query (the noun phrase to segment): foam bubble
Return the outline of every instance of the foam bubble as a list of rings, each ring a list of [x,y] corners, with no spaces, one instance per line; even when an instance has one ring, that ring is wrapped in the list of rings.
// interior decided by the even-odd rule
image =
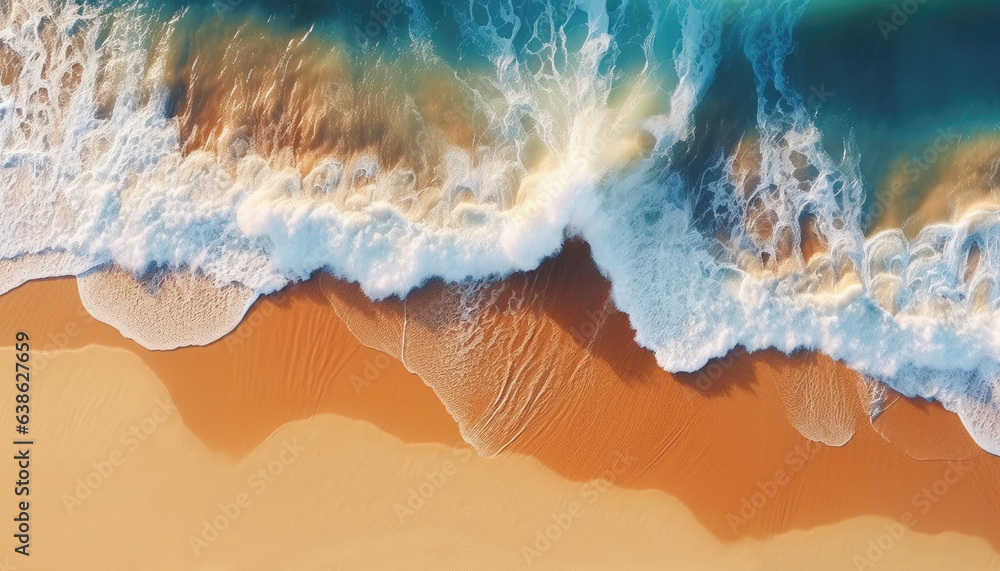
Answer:
[[[78,284],[81,300],[88,313],[97,319],[115,327],[125,336],[152,350],[167,350],[189,345],[206,345],[219,339],[236,328],[258,294],[243,286],[231,285],[219,289],[213,281],[192,273],[170,272],[153,273],[140,282],[123,270],[113,267],[94,270],[78,277]]]
[[[791,424],[806,438],[832,446],[843,446],[882,409],[884,395],[877,384],[851,371],[822,355],[812,355],[783,365],[781,370],[772,376],[780,394]]]
[[[530,18],[510,8],[488,13],[488,21],[456,8],[463,46],[475,46],[487,63],[454,70],[436,54],[425,13],[409,1],[411,50],[398,54],[410,74],[377,57],[356,83],[345,51],[320,34],[283,32],[250,15],[219,30],[243,30],[224,56],[180,62],[176,44],[190,40],[193,21],[184,14],[166,20],[133,7],[61,4],[44,0],[17,0],[0,27],[0,165],[0,257],[7,267],[1,290],[27,279],[113,265],[121,269],[81,276],[81,293],[95,312],[150,348],[209,342],[229,329],[255,295],[274,291],[323,269],[357,283],[369,297],[404,296],[434,277],[451,282],[491,280],[535,267],[560,248],[568,234],[584,238],[611,285],[614,302],[629,315],[638,343],[654,352],[661,368],[689,372],[735,348],[816,349],[907,395],[935,399],[957,412],[983,448],[1000,454],[997,390],[1000,341],[995,325],[1000,307],[1000,211],[985,205],[908,237],[894,229],[866,238],[860,222],[864,188],[851,144],[839,158],[826,153],[822,134],[787,71],[794,30],[806,3],[768,0],[740,12],[732,31],[721,25],[724,2],[703,1],[644,7],[649,17],[636,25],[628,2],[609,12],[601,2],[529,3]],[[698,142],[697,110],[726,57],[749,63],[755,78],[756,113],[739,149],[692,176],[684,159]],[[820,385],[794,395],[797,425],[817,438],[839,443],[848,429],[842,419],[824,417],[815,403],[836,400]],[[244,70],[268,80],[263,94],[242,83],[226,109],[227,82]],[[644,55],[644,67],[627,75],[616,67],[626,46]],[[275,66],[245,70],[242,54],[259,48]],[[142,323],[146,310],[169,324],[160,334]],[[129,300],[118,307],[97,286],[111,285]],[[216,320],[170,321],[165,307],[193,320],[203,312]],[[676,45],[669,62],[659,61],[657,42]],[[176,101],[184,92],[205,94],[205,100]],[[804,231],[816,244],[805,261]],[[160,279],[162,295],[141,288]],[[280,106],[286,89],[298,106]],[[210,52],[217,41],[190,44]],[[422,77],[437,87],[420,93]]]
[[[0,295],[5,293],[29,281],[41,278],[78,275],[90,269],[90,264],[85,260],[60,252],[49,252],[41,254],[26,254],[13,259],[5,260],[0,260]]]

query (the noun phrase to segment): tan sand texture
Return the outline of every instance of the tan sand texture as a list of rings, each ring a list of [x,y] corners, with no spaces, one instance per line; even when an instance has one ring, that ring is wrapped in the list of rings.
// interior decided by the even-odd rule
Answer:
[[[365,420],[404,442],[452,445],[460,439],[453,415],[467,438],[486,453],[505,451],[536,458],[548,469],[577,485],[603,476],[624,453],[633,459],[613,479],[624,488],[675,497],[722,544],[780,536],[865,517],[912,522],[914,532],[934,534],[953,532],[998,544],[998,459],[977,450],[953,415],[935,405],[917,406],[886,394],[881,400],[891,405],[873,428],[865,420],[873,395],[859,376],[819,355],[803,354],[789,358],[772,351],[750,357],[739,352],[711,364],[698,374],[672,376],[657,368],[650,354],[634,345],[626,317],[608,303],[608,287],[594,269],[586,252],[571,248],[538,271],[506,280],[507,294],[432,285],[412,295],[405,304],[398,302],[371,303],[353,286],[322,278],[322,293],[315,280],[258,301],[236,331],[217,343],[167,352],[149,352],[88,315],[81,307],[72,278],[32,282],[0,297],[4,336],[11,339],[16,328],[30,323],[39,349],[65,350],[95,343],[124,348],[140,357],[167,387],[187,428],[210,450],[233,463],[247,456],[283,424],[325,413]],[[481,309],[467,303],[465,319],[490,319],[473,344],[462,344],[463,329],[446,326],[448,313],[433,314],[453,298],[469,301],[485,294],[501,311],[483,317]],[[858,431],[842,448],[809,444],[790,423],[789,401],[795,426],[814,418],[802,411],[825,410],[838,420],[838,435]],[[827,385],[817,394],[791,392],[810,368],[825,371]],[[436,395],[396,360],[361,345],[327,301],[327,297],[361,340],[403,358],[436,391]],[[952,484],[955,473],[948,459],[960,459],[961,478]],[[619,518],[634,517],[629,508]]]
[[[286,422],[324,412],[336,412],[355,418],[376,419],[383,429],[406,440],[453,442],[460,437],[456,428],[431,390],[394,360],[361,344],[340,320],[313,283],[290,287],[279,294],[258,300],[241,323],[228,337],[204,347],[190,347],[173,351],[149,351],[89,315],[80,302],[75,279],[63,278],[29,283],[0,298],[0,339],[12,339],[18,329],[27,329],[38,349],[51,351],[78,348],[93,344],[124,348],[140,356],[166,383],[187,424],[210,448],[239,457],[252,450],[272,432]],[[44,369],[44,358],[37,364]]]
[[[505,450],[531,455],[564,476],[581,481],[598,476],[623,449],[637,458],[620,480],[623,485],[638,489],[658,489],[680,498],[717,537],[731,539],[747,535],[761,537],[871,514],[893,518],[931,502],[934,506],[915,526],[928,534],[954,530],[983,537],[1000,548],[1000,459],[978,450],[953,413],[926,403],[927,414],[913,414],[890,393],[823,355],[802,353],[789,357],[772,350],[749,356],[740,350],[715,361],[696,374],[670,375],[657,367],[652,355],[634,344],[627,318],[609,302],[609,284],[596,272],[584,247],[570,244],[561,255],[530,274],[513,276],[500,285],[473,292],[433,283],[400,302],[370,303],[355,286],[331,279],[321,283],[340,314],[364,342],[399,356],[438,394],[470,443],[487,456]],[[948,459],[969,461],[969,479],[948,489],[948,502],[920,497],[949,470]],[[767,505],[732,516],[780,471],[790,477]],[[868,410],[899,407],[879,420],[876,431],[868,421]],[[818,440],[844,446],[808,446],[800,431]],[[465,329],[450,325],[464,318]]]
[[[401,569],[802,569],[849,569],[881,540],[877,564],[882,569],[996,569],[998,560],[986,541],[952,532],[931,536],[905,529],[884,517],[864,516],[806,531],[794,531],[762,541],[751,539],[723,543],[705,530],[680,501],[662,492],[622,489],[613,482],[632,459],[625,453],[605,470],[608,481],[573,482],[555,474],[530,457],[512,454],[485,460],[463,446],[405,443],[368,423],[330,414],[286,424],[239,461],[211,451],[186,427],[165,386],[143,362],[129,351],[92,346],[45,355],[48,364],[33,385],[35,416],[31,561],[5,558],[18,569],[308,570]],[[0,398],[10,400],[13,388],[5,383]],[[4,408],[0,420],[7,427],[13,420]],[[1,463],[2,477],[9,477],[9,463]],[[9,359],[11,347],[0,352]]]

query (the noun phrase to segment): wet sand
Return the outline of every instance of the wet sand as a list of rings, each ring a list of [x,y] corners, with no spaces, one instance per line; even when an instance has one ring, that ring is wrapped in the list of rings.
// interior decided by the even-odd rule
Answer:
[[[609,287],[590,262],[586,247],[570,244],[561,255],[531,274],[509,278],[504,286],[464,300],[464,305],[479,308],[473,323],[488,330],[474,340],[441,326],[440,315],[464,299],[455,289],[433,284],[410,296],[406,303],[406,364],[437,392],[469,441],[486,455],[507,450],[532,456],[565,477],[581,481],[598,476],[624,451],[637,459],[622,476],[622,484],[633,489],[657,489],[679,498],[717,538],[763,537],[871,514],[895,519],[933,504],[915,523],[915,529],[929,534],[951,530],[982,537],[1000,549],[1000,459],[978,450],[955,415],[932,403],[909,403],[887,394],[889,411],[872,427],[866,413],[873,388],[859,375],[821,355],[802,353],[789,357],[773,350],[751,355],[738,350],[693,375],[670,375],[657,367],[652,354],[635,346],[627,318],[609,302]],[[398,323],[374,327],[374,305],[351,285],[329,279],[322,284],[342,316],[366,343],[399,355]],[[763,485],[768,488],[780,470],[792,478],[752,516],[732,519]],[[966,460],[971,470],[947,490],[947,499],[919,497],[950,471],[949,460]],[[857,431],[843,447],[810,444],[791,423],[801,426],[834,426],[828,439],[838,443]],[[403,303],[382,302],[377,309],[402,320]],[[810,372],[822,372],[822,379],[805,377]]]
[[[484,520],[497,524],[530,508],[509,506],[523,484],[500,483],[517,465],[538,463],[524,481],[551,479],[563,498],[586,482],[603,477],[615,482],[621,499],[600,504],[601,522],[593,532],[616,538],[608,553],[653,554],[630,569],[670,560],[670,552],[653,547],[661,528],[701,537],[689,551],[691,568],[727,568],[726,550],[773,549],[770,568],[800,568],[806,552],[820,558],[811,539],[797,552],[803,537],[830,532],[844,553],[863,553],[893,520],[912,526],[914,541],[905,557],[962,550],[969,557],[1000,549],[1000,459],[979,451],[955,416],[936,405],[887,396],[888,409],[872,426],[866,418],[872,387],[856,374],[820,355],[736,352],[691,375],[669,375],[657,367],[650,353],[635,346],[627,318],[608,301],[608,286],[579,245],[574,245],[536,271],[477,292],[432,283],[407,299],[372,303],[353,286],[324,276],[256,302],[239,328],[215,344],[163,352],[148,351],[85,314],[73,278],[31,282],[0,297],[1,338],[11,338],[18,327],[30,330],[38,350],[61,351],[95,345],[122,349],[137,356],[171,396],[191,440],[178,451],[230,466],[261,454],[275,431],[311,425],[317,415],[335,414],[338,439],[354,419],[404,448],[428,446],[442,455],[463,436],[485,455],[482,479],[466,493],[477,498],[484,513],[443,509],[437,532],[451,538],[456,533],[448,521]],[[322,470],[337,470],[353,489],[363,490],[360,463],[342,462],[331,451]],[[586,545],[603,541],[582,533],[560,565],[604,561]],[[372,469],[388,479],[413,468],[409,459],[390,452]],[[463,551],[471,561],[518,533],[498,531]],[[843,447],[811,443],[795,429],[816,430],[818,415],[833,430],[818,437],[836,443],[856,432]],[[463,300],[474,330],[448,327],[447,310]],[[561,500],[542,495],[540,513],[531,512],[541,525]],[[96,415],[89,416],[81,436],[102,426]],[[369,548],[377,533],[353,530]],[[352,508],[333,506],[330,517],[341,520]],[[645,506],[675,505],[672,516]],[[43,380],[48,366],[43,356],[37,363]],[[298,524],[288,523],[289,534],[303,533]],[[149,473],[167,466],[151,459]],[[504,491],[488,498],[483,489]],[[98,386],[92,398],[105,398]],[[296,568],[324,568],[308,563]]]
[[[210,448],[239,458],[249,452],[284,423],[326,412],[376,421],[382,429],[406,441],[454,442],[459,436],[457,428],[431,390],[396,361],[377,351],[363,346],[348,330],[312,283],[294,286],[279,294],[256,301],[238,328],[221,340],[204,347],[187,347],[171,351],[149,351],[121,335],[117,330],[91,317],[82,306],[73,277],[30,282],[0,297],[0,339],[12,339],[19,327],[30,332],[39,350],[75,349],[94,344],[125,349],[139,356],[164,381],[190,429]]]
[[[630,461],[627,456],[608,470],[604,481],[575,482],[557,475],[535,459],[514,453],[484,460],[465,446],[403,442],[370,423],[328,413],[288,423],[239,460],[209,449],[175,411],[167,388],[136,354],[120,349],[90,346],[43,355],[48,363],[33,389],[36,416],[32,556],[28,569],[265,569],[340,570],[406,568],[671,569],[723,570],[856,568],[870,554],[883,569],[999,569],[1000,561],[985,540],[952,532],[930,536],[906,529],[886,518],[864,516],[804,531],[794,531],[759,540],[721,541],[702,526],[683,503],[663,492],[628,489],[614,485]],[[9,383],[0,388],[1,398],[12,397]],[[13,421],[5,408],[0,423]]]

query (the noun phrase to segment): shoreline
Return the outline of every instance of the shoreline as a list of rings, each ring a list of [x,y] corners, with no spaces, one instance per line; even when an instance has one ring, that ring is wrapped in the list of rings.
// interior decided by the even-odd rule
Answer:
[[[985,539],[1000,551],[1000,459],[977,449],[953,414],[935,404],[898,397],[873,424],[865,422],[860,396],[851,397],[857,374],[821,355],[803,352],[789,357],[774,350],[751,354],[738,350],[690,375],[671,375],[657,368],[653,356],[633,343],[627,318],[607,302],[608,288],[590,262],[572,249],[534,272],[504,281],[507,290],[530,294],[530,281],[547,284],[549,294],[505,316],[489,315],[496,332],[508,326],[530,342],[510,345],[526,364],[553,357],[546,379],[519,377],[506,380],[529,387],[504,394],[490,374],[496,347],[457,360],[454,341],[428,318],[455,296],[453,290],[433,283],[408,298],[406,361],[419,377],[401,365],[402,302],[369,302],[355,286],[323,276],[257,300],[235,331],[208,346],[149,352],[83,311],[73,277],[30,282],[0,297],[0,310],[10,316],[5,327],[29,323],[59,350],[98,345],[123,348],[139,356],[166,385],[186,426],[213,451],[235,458],[244,457],[284,424],[327,413],[370,422],[404,442],[452,445],[464,435],[489,455],[528,455],[569,481],[586,482],[599,477],[622,455],[635,459],[615,482],[626,489],[659,491],[679,499],[716,538],[726,543],[815,528],[866,515],[897,519],[919,508],[913,498],[942,478],[955,460],[972,468],[933,509],[915,520],[915,531],[934,534],[952,531]],[[857,431],[844,446],[820,446],[794,462],[806,440],[788,420],[786,375],[812,366],[826,366],[847,389],[834,393],[839,425]],[[750,518],[739,510],[771,481],[779,488]],[[467,376],[442,379],[434,366],[446,363],[449,374]],[[783,485],[775,475],[796,468]],[[510,337],[492,336],[493,343],[511,343]]]

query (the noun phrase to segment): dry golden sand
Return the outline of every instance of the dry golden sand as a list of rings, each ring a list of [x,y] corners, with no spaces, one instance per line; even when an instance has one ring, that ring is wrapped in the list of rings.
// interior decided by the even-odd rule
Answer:
[[[172,408],[168,389],[134,353],[120,349],[93,346],[44,355],[49,365],[36,377],[33,393],[35,413],[31,560],[12,560],[21,569],[57,570],[68,569],[463,569],[803,569],[850,569],[859,549],[896,528],[888,518],[864,516],[805,531],[793,531],[767,539],[723,542],[705,529],[682,502],[662,492],[625,489],[602,482],[577,483],[559,476],[532,458],[514,454],[485,460],[465,448],[432,443],[405,443],[367,422],[326,414],[285,424],[251,452],[237,460],[208,449]],[[951,532],[933,536],[907,530],[879,560],[879,569],[996,569],[997,558],[985,540]],[[5,403],[13,395],[9,383],[0,390]],[[9,426],[12,415],[4,408],[0,422]],[[134,429],[146,439],[131,437]]]
[[[857,374],[823,356],[803,352],[789,358],[774,350],[751,355],[737,351],[710,364],[700,374],[671,375],[658,368],[651,354],[635,345],[627,318],[609,302],[609,287],[593,266],[585,248],[569,244],[561,255],[530,274],[516,276],[470,300],[451,288],[431,284],[401,302],[370,303],[355,286],[331,279],[323,282],[324,290],[356,334],[366,343],[399,356],[405,314],[405,363],[436,391],[470,443],[488,455],[505,450],[532,456],[568,479],[585,480],[599,476],[624,451],[637,458],[619,478],[621,485],[636,489],[656,489],[679,498],[717,538],[762,537],[872,514],[893,519],[933,503],[916,521],[915,529],[932,534],[951,530],[986,538],[996,548],[1000,547],[1000,458],[980,452],[952,413],[930,404],[913,413],[913,405],[889,395],[890,411],[873,428],[865,414],[872,389]],[[764,507],[737,521],[731,517],[780,471],[794,475]],[[948,501],[918,497],[944,477],[954,459],[965,459],[972,469],[946,491]],[[474,326],[483,332],[471,339],[465,331],[449,329],[447,313],[460,304],[476,308]],[[796,427],[834,444],[849,443],[841,447],[821,446],[799,458],[805,440]],[[822,372],[822,379],[804,375],[808,371]],[[836,428],[826,433],[818,425]]]
[[[354,286],[323,278],[257,302],[235,333],[212,345],[165,352],[147,351],[83,312],[73,278],[32,282],[0,297],[0,339],[11,339],[18,328],[31,330],[36,348],[57,354],[36,353],[38,425],[52,432],[39,442],[40,471],[37,553],[66,559],[31,568],[61,569],[69,559],[100,569],[158,568],[232,569],[511,568],[524,564],[537,533],[576,500],[589,501],[596,489],[585,483],[602,476],[614,482],[551,547],[529,553],[533,567],[552,568],[851,569],[900,518],[915,525],[877,563],[881,569],[985,569],[1000,541],[1000,460],[977,449],[953,415],[935,405],[897,399],[873,426],[858,418],[866,410],[857,375],[822,356],[736,353],[705,368],[704,375],[668,375],[633,341],[627,318],[608,303],[608,286],[594,269],[585,250],[573,247],[534,273],[509,279],[496,303],[521,309],[487,314],[479,350],[462,349],[460,337],[433,316],[454,300],[455,290],[431,284],[403,303],[367,301]],[[187,540],[222,501],[246,489],[250,473],[277,453],[284,439],[309,441],[309,461],[288,466],[288,488],[277,485],[197,558]],[[122,444],[122,429],[151,415],[156,399],[169,393],[177,407],[147,448],[144,444],[106,485],[71,515],[59,495]],[[454,458],[459,426],[468,440],[496,459],[462,456],[465,467],[423,507],[399,521],[396,509],[425,473]],[[809,417],[792,403],[825,405],[837,430],[820,436],[827,441],[858,431],[844,447],[810,445],[792,425],[809,432]],[[818,369],[831,374],[817,394],[795,392],[800,372]],[[404,360],[434,391],[386,355],[361,345],[355,336]],[[941,492],[951,459],[970,469]],[[9,410],[0,407],[0,424],[9,425]],[[763,504],[750,510],[742,500]],[[933,502],[919,497],[926,487]]]

